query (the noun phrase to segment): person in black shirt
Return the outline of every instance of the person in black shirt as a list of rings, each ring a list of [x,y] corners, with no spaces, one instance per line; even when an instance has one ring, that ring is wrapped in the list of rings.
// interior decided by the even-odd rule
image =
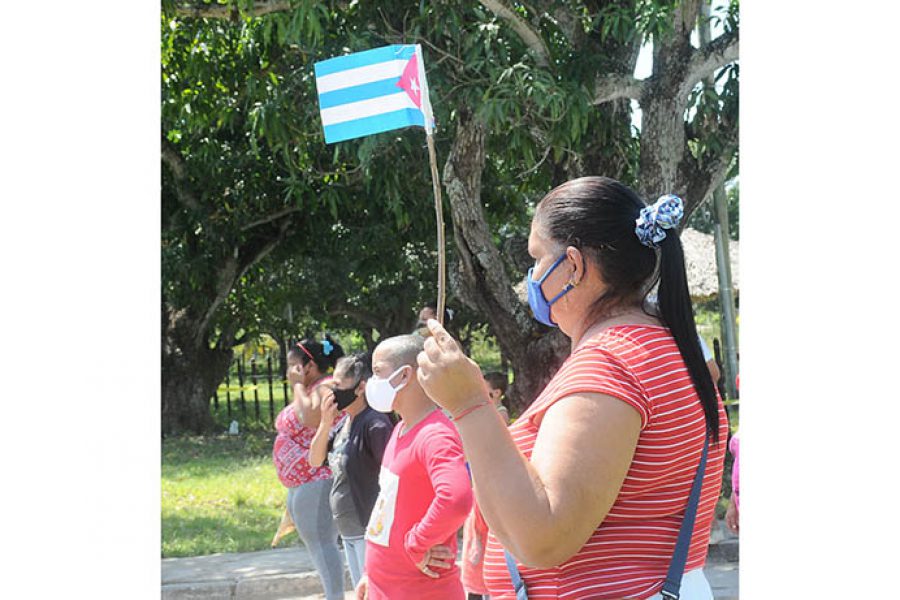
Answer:
[[[324,395],[322,407],[322,420],[310,446],[309,465],[316,467],[327,462],[334,476],[329,501],[342,540],[354,588],[364,573],[365,557],[365,529],[379,492],[378,478],[383,454],[394,426],[387,414],[370,409],[365,396],[366,383],[371,374],[371,361],[365,353],[357,353],[337,360],[329,392]],[[346,415],[333,429],[330,425],[342,410]]]

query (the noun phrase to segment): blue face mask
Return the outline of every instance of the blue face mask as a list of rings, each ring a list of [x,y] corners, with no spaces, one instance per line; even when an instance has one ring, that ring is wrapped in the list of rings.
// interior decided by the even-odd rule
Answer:
[[[545,297],[541,288],[542,284],[546,279],[559,265],[567,256],[564,252],[551,266],[537,282],[532,277],[534,266],[529,269],[526,280],[529,304],[535,319],[545,325],[552,327],[559,327],[556,323],[552,321],[550,311],[553,304],[574,287],[571,283],[567,284],[558,294],[548,301]]]

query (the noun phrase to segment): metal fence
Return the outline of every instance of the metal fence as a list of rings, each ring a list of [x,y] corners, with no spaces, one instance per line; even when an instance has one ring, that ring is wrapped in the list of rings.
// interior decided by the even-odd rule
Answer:
[[[255,423],[273,425],[278,412],[290,402],[288,383],[284,378],[285,368],[275,353],[245,359],[241,357],[235,358],[229,368],[224,381],[211,399],[211,407],[216,418],[230,422],[235,420],[243,424]]]
[[[226,425],[235,420],[242,425],[273,426],[278,412],[290,403],[291,399],[288,383],[284,378],[285,368],[277,352],[249,358],[239,357],[235,358],[230,366],[225,379],[211,399],[211,407],[217,421]],[[728,398],[725,385],[725,368],[719,340],[713,339],[714,356],[721,375],[716,384],[718,390],[725,403],[729,419],[733,421],[739,409],[739,402],[737,398]]]

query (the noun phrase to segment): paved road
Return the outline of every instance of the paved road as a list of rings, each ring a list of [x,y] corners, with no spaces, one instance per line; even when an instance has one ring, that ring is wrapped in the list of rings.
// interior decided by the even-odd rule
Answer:
[[[162,600],[201,600],[218,599],[243,600],[269,600],[284,599],[303,600],[324,599],[320,582],[305,548],[298,546],[252,553],[224,554],[162,560]],[[710,553],[705,571],[717,600],[737,600],[739,590],[737,541],[718,531],[713,537]],[[346,581],[346,590],[350,589],[349,576]],[[348,592],[346,598],[353,598]]]

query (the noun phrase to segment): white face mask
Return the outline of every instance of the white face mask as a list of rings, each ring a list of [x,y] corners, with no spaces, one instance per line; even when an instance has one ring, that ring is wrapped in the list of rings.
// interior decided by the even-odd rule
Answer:
[[[399,368],[388,377],[383,379],[373,375],[366,383],[366,398],[369,405],[374,409],[385,414],[391,412],[397,392],[405,387],[407,383],[407,381],[395,388],[390,381],[408,365],[405,365]]]

